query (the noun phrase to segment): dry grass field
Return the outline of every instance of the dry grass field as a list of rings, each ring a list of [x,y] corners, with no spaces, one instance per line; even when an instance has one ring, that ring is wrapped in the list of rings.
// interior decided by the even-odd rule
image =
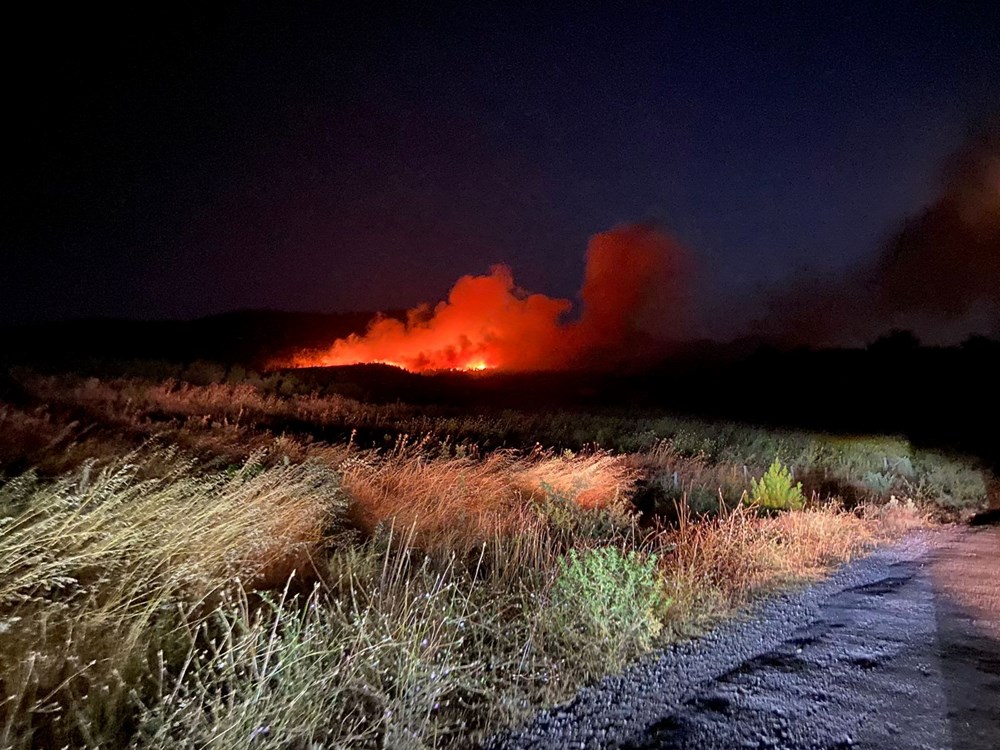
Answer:
[[[462,747],[521,720],[658,645],[697,634],[770,593],[816,579],[840,563],[938,518],[960,515],[985,501],[987,475],[968,461],[914,449],[899,438],[841,438],[687,421],[661,415],[461,414],[404,404],[372,405],[334,394],[289,392],[262,382],[204,385],[137,379],[100,380],[16,373],[14,391],[0,410],[0,748],[58,747],[267,748],[362,747]],[[497,438],[515,433],[536,436],[519,444]]]

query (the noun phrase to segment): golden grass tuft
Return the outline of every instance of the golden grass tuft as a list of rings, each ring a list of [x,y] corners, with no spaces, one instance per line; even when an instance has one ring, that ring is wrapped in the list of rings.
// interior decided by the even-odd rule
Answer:
[[[483,457],[429,455],[418,447],[385,454],[364,451],[339,463],[344,490],[351,499],[351,514],[357,526],[370,533],[382,524],[412,531],[417,544],[428,549],[468,551],[497,536],[513,536],[525,532],[540,520],[534,507],[553,495],[584,508],[620,508],[626,504],[636,475],[622,457],[600,452],[579,456],[538,451],[525,455],[510,451],[495,451]]]

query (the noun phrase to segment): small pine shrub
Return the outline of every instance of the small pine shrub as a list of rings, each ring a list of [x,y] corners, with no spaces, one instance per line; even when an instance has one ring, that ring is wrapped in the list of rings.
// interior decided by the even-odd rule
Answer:
[[[787,510],[800,509],[804,506],[805,500],[801,482],[793,483],[793,479],[789,468],[782,465],[780,461],[776,458],[761,478],[751,480],[751,492],[749,504],[761,508],[771,510]]]

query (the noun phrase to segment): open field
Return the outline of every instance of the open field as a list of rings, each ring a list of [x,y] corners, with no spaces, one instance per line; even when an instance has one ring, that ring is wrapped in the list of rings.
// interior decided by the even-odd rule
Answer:
[[[836,565],[921,525],[964,516],[985,504],[992,477],[968,459],[915,448],[898,437],[837,437],[677,418],[656,412],[469,410],[443,404],[368,403],[328,389],[317,393],[288,378],[205,374],[191,381],[39,375],[24,371],[3,380],[0,425],[0,747],[453,747],[469,745],[526,718],[662,643],[699,634],[769,593],[817,579]]]

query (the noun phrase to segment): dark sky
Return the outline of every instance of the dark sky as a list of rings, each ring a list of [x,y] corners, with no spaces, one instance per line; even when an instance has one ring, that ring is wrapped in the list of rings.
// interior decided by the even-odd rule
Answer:
[[[329,4],[162,3],[159,10],[43,7],[29,16],[5,19],[3,35],[3,225],[0,240],[0,317],[8,321],[82,316],[191,317],[245,307],[308,310],[396,308],[442,297],[456,277],[507,262],[522,287],[571,298],[580,286],[587,238],[620,222],[656,219],[691,249],[701,267],[701,297],[709,317],[735,316],[757,290],[797,274],[843,272],[871,259],[887,236],[935,195],[942,163],[975,125],[1000,112],[1000,13],[991,3],[897,2],[753,3],[653,2],[562,5],[556,10],[468,2],[431,9],[342,11]]]

